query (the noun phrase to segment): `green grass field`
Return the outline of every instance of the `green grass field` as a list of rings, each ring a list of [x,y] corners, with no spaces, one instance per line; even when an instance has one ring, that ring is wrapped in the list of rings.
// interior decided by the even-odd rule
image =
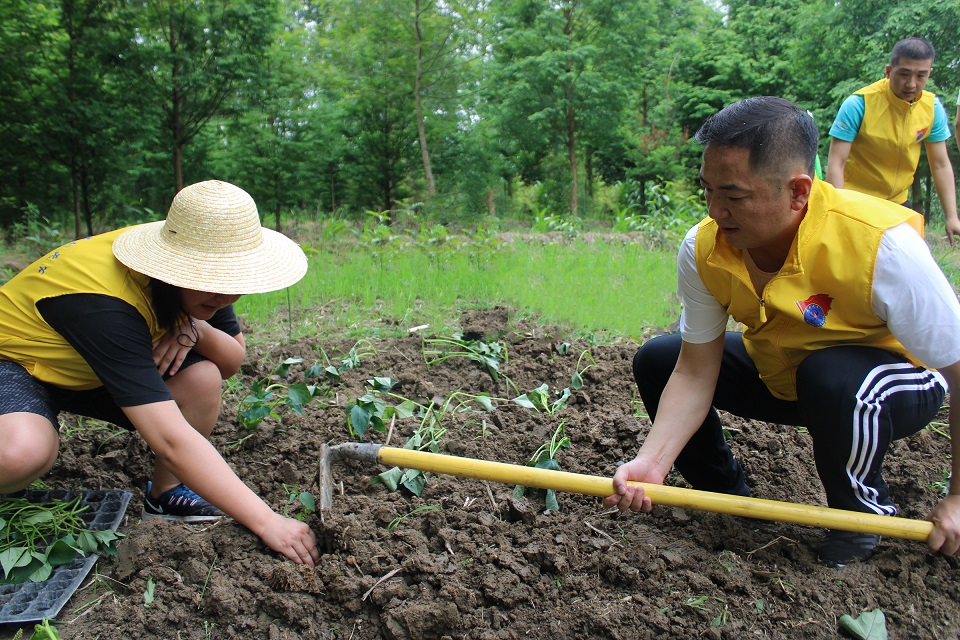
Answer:
[[[412,244],[389,250],[372,251],[362,245],[333,242],[309,250],[310,266],[307,276],[289,291],[243,297],[236,306],[250,324],[284,330],[290,304],[294,321],[285,328],[294,335],[314,332],[349,337],[386,337],[406,334],[410,327],[429,324],[434,334],[455,332],[460,310],[502,305],[520,314],[565,327],[575,334],[593,334],[596,339],[639,338],[647,328],[665,326],[675,321],[679,314],[673,249],[652,249],[633,241],[564,239],[560,242],[519,240],[481,251],[457,245],[441,250]]]

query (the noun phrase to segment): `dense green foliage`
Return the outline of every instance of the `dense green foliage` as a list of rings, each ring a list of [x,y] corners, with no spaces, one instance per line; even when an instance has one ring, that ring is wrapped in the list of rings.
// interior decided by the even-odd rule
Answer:
[[[180,185],[216,177],[232,181],[252,192],[267,222],[276,227],[292,212],[317,218],[363,218],[364,213],[418,209],[435,221],[474,221],[482,214],[531,219],[552,215],[607,219],[647,210],[647,191],[670,182],[679,193],[694,193],[699,149],[690,139],[705,117],[733,100],[757,94],[781,95],[812,111],[824,135],[842,99],[853,89],[882,76],[890,47],[900,38],[919,34],[938,47],[932,84],[952,116],[960,73],[960,0],[729,0],[724,4],[694,0],[319,0],[54,0],[45,3],[11,0],[0,6],[0,227],[9,229],[31,210],[70,237],[159,217]],[[933,203],[923,165],[914,201]]]

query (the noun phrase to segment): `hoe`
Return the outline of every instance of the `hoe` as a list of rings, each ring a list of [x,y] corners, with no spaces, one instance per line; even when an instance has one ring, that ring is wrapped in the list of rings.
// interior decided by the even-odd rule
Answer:
[[[334,462],[345,459],[496,482],[506,484],[602,497],[613,495],[612,478],[594,476],[390,447],[367,443],[345,443],[331,447],[323,444],[318,474],[320,479],[320,505],[321,515],[332,507],[333,481],[331,467]],[[886,536],[925,542],[934,526],[930,522],[756,498],[751,498],[648,483],[635,483],[641,486],[655,504],[768,520]]]

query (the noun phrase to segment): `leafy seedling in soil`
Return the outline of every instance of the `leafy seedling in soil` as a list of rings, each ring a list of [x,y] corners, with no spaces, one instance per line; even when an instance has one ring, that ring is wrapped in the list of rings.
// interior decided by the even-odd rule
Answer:
[[[295,506],[299,505],[299,510],[295,517],[298,521],[306,522],[309,518],[316,510],[316,506],[315,499],[312,493],[308,491],[301,491],[299,487],[283,484],[282,486],[288,497],[286,505],[284,507],[284,515],[289,516],[288,510],[291,505]]]
[[[541,445],[533,454],[527,464],[536,468],[560,471],[560,466],[556,459],[556,455],[561,448],[570,448],[569,438],[565,434],[564,421],[561,421],[551,438],[551,440]],[[536,489],[538,493],[545,492],[545,505],[547,510],[560,511],[555,490],[551,489],[544,490]],[[528,489],[521,485],[516,485],[513,494],[515,498],[522,498]]]
[[[319,386],[300,383],[286,385],[278,382],[270,383],[267,378],[256,381],[252,386],[250,393],[241,400],[237,418],[243,428],[250,430],[256,429],[263,420],[270,417],[280,420],[284,412],[291,410],[298,414],[303,415],[303,406],[309,403],[320,391]],[[284,378],[288,376],[291,365],[301,363],[301,359],[289,358],[276,368],[273,373]]]
[[[447,414],[474,410],[470,403],[476,403],[480,411],[492,411],[494,399],[484,394],[474,395],[458,391],[453,393],[439,406],[431,404],[428,408],[393,394],[388,394],[402,400],[419,409],[418,414],[422,416],[420,424],[402,448],[439,453],[441,441],[447,430],[441,425]],[[381,483],[393,492],[402,487],[419,496],[426,484],[426,478],[423,472],[417,469],[404,469],[394,467],[375,477],[370,484]],[[367,382],[373,383],[376,379]]]
[[[839,622],[841,628],[855,638],[859,640],[887,640],[888,635],[885,623],[885,616],[881,609],[877,608],[871,611],[861,613],[861,615],[855,619],[848,615],[844,615],[840,617]]]
[[[362,359],[376,355],[377,351],[367,339],[361,339],[356,342],[347,353],[343,355],[338,373],[348,369],[354,369],[359,367]]]
[[[392,394],[388,395],[402,400],[397,406],[389,406],[381,397],[397,384],[388,377],[376,377],[366,381],[371,390],[349,403],[345,408],[347,425],[351,436],[362,438],[369,428],[382,432],[386,432],[386,422],[395,416],[399,418],[411,417],[426,411],[426,407],[405,398]]]
[[[144,608],[150,608],[155,599],[155,583],[152,576],[148,576],[146,587],[143,593],[144,603]]]
[[[415,496],[420,496],[426,484],[426,478],[422,470],[414,469],[402,469],[398,467],[394,467],[373,478],[370,484],[383,484],[391,491],[395,491],[401,486],[412,492]],[[440,443],[447,430],[440,426],[438,421],[428,415],[420,426],[404,444],[403,448],[420,451],[429,451],[433,453],[438,453],[440,449]]]
[[[71,563],[78,553],[84,556],[90,553],[118,554],[114,543],[124,535],[111,530],[93,531],[88,529],[81,515],[88,507],[80,505],[80,496],[73,500],[65,502],[56,500],[46,503],[35,503],[23,498],[6,498],[0,499],[0,584],[17,584],[29,581],[40,582],[47,580],[56,567]]]
[[[500,366],[508,362],[508,352],[506,346],[498,342],[486,342],[479,340],[463,340],[462,334],[456,333],[452,337],[424,338],[422,342],[422,351],[426,365],[429,366],[440,363],[452,358],[462,357],[480,363],[496,384],[502,376],[509,384],[509,379],[503,376]]]
[[[583,375],[588,369],[597,365],[597,364],[589,350],[584,350],[580,355],[577,361],[575,371],[571,378],[570,388],[575,391],[580,389],[584,386]],[[588,364],[581,369],[581,364],[586,356],[590,363]]]
[[[565,405],[571,394],[569,386],[561,392],[557,392],[559,397],[551,402],[549,385],[545,383],[528,392],[513,399],[512,402],[520,406],[538,411],[542,411],[551,415],[562,409]]]

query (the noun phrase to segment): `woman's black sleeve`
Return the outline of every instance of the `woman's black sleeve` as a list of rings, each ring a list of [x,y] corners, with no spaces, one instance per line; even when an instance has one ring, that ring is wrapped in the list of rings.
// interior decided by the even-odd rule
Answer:
[[[119,407],[137,406],[172,399],[172,395],[161,377],[153,360],[151,335],[146,321],[132,305],[117,298],[99,294],[69,294],[38,301],[37,307],[46,322],[70,344],[95,373]]]

